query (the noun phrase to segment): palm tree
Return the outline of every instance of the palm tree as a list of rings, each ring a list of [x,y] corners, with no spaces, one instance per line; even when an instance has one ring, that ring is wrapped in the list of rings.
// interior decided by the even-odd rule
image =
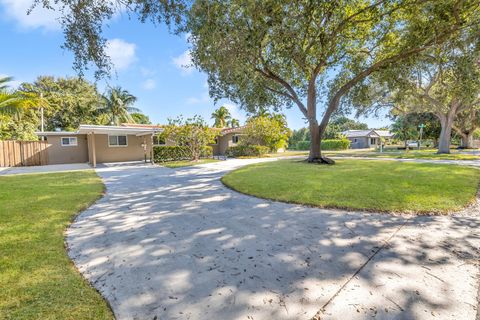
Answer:
[[[240,125],[240,123],[238,119],[232,118],[229,122],[229,126],[233,128],[239,127]]]
[[[38,96],[30,93],[26,93],[18,91],[10,91],[8,87],[8,82],[12,81],[12,77],[2,77],[0,80],[0,114],[3,115],[18,116],[22,113],[27,109],[35,106],[39,100]]]
[[[121,87],[117,86],[109,89],[106,94],[102,96],[103,103],[103,107],[100,108],[100,113],[107,115],[110,122],[110,124],[118,125],[123,122],[134,122],[133,118],[131,117],[131,113],[136,112],[140,112],[139,109],[131,106],[136,102],[137,98],[131,94],[126,90],[122,89]]]
[[[228,109],[224,106],[223,106],[213,112],[211,116],[211,118],[215,120],[214,126],[219,128],[223,128],[227,126],[228,120],[231,119],[231,115]]]

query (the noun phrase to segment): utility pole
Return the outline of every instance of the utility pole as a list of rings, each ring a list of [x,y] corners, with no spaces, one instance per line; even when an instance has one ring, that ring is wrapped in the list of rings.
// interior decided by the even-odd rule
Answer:
[[[40,109],[41,117],[41,131],[43,134],[44,130],[44,115],[43,98],[43,93],[40,93],[40,100],[42,105]],[[41,140],[43,141],[46,138],[43,135],[42,136]]]

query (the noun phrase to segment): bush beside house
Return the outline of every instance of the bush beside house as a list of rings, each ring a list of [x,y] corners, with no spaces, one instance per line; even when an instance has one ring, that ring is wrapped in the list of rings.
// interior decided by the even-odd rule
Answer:
[[[344,138],[342,139],[330,139],[322,140],[321,143],[321,149],[324,150],[344,150],[349,149],[350,145],[350,140]],[[309,150],[310,148],[310,141],[300,141],[295,144],[297,145],[292,146],[292,149],[299,150]]]
[[[227,148],[226,153],[227,157],[260,157],[266,154],[270,151],[270,148],[266,146],[256,145],[237,145],[239,146],[234,146]]]
[[[193,157],[190,147],[186,146],[155,146],[153,152],[154,150],[154,161],[157,163],[167,162],[172,161],[191,160]],[[213,155],[213,148],[210,146],[206,146],[201,149],[200,158],[211,158]]]

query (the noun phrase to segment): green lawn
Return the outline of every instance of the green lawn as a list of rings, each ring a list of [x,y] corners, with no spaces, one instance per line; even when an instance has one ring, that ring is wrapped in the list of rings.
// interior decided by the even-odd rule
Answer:
[[[82,277],[68,258],[64,244],[64,230],[69,225],[75,214],[87,207],[102,195],[104,188],[100,178],[92,171],[4,176],[0,176],[0,319],[113,319],[112,313],[104,300]]]
[[[200,159],[199,161],[195,162],[189,160],[179,161],[174,161],[162,163],[159,164],[161,165],[170,168],[175,168],[191,166],[208,163],[211,163],[221,161],[221,160],[206,158],[208,159]]]
[[[240,192],[260,197],[282,201],[331,208],[359,209],[363,210],[389,212],[443,213],[461,209],[474,201],[480,181],[480,170],[474,168],[450,165],[407,163],[389,161],[347,160],[338,160],[335,166],[314,165],[298,160],[280,160],[245,167],[232,172],[222,178],[223,183]]]
[[[389,150],[381,153],[377,151],[369,150],[359,150],[351,149],[349,150],[333,152],[335,151],[326,151],[324,152],[326,156],[335,157],[343,156],[354,157],[365,157],[386,158],[409,159],[420,159],[443,160],[480,160],[480,155],[464,154],[460,153],[456,150],[452,150],[450,154],[436,154],[437,150],[433,149],[421,150],[412,150],[408,152],[401,150]]]

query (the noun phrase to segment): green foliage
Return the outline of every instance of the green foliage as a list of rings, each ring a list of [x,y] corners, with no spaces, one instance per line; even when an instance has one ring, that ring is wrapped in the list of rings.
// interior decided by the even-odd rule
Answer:
[[[299,141],[291,146],[292,149],[297,150],[308,150],[310,149],[311,141],[307,140],[303,140],[305,141]]]
[[[321,141],[321,146],[322,150],[345,150],[349,149],[350,145],[350,140],[343,138],[345,139],[326,139]]]
[[[138,112],[134,112],[129,115],[131,116],[134,123],[139,124],[151,124],[151,122],[148,116],[142,113]]]
[[[289,136],[288,144],[290,148],[296,148],[295,146],[300,142],[310,140],[310,134],[308,128],[301,128],[297,130],[293,130],[293,131],[290,137]]]
[[[208,158],[213,157],[213,147],[211,146],[204,146],[201,151],[200,156],[202,158]]]
[[[96,86],[83,79],[74,77],[70,78],[57,78],[50,76],[40,76],[32,83],[22,83],[18,91],[28,94],[42,95],[45,121],[45,130],[53,131],[58,128],[65,130],[76,130],[81,123],[96,123],[96,118],[100,103],[100,96],[97,90]]]
[[[214,126],[218,128],[226,128],[229,123],[230,118],[231,120],[231,115],[229,109],[224,106],[222,106],[216,110],[212,113],[211,118],[215,120]]]
[[[287,123],[284,115],[278,114],[267,116],[263,116],[253,117],[248,119],[240,143],[246,145],[263,145],[268,147],[271,152],[276,152],[278,149],[287,147],[287,142],[291,132],[287,125]]]
[[[193,118],[189,118],[185,120],[181,117],[169,120],[169,124],[164,129],[162,136],[174,142],[176,146],[188,147],[190,150],[190,154],[193,160],[198,160],[202,154],[202,152],[209,144],[213,144],[215,142],[215,138],[218,134],[218,131],[209,127],[202,117],[196,115]]]
[[[394,123],[391,126],[391,131],[394,135],[395,138],[401,140],[405,142],[405,147],[407,147],[407,140],[414,140],[418,138],[417,124],[411,122],[408,115],[405,116],[397,116]]]
[[[191,150],[188,146],[154,146],[153,150],[154,152],[154,161],[158,163],[174,161],[186,160],[190,160],[193,158]],[[204,146],[200,153],[200,158],[211,158],[213,155],[213,148],[210,146]]]
[[[240,125],[240,121],[238,119],[232,118],[227,124],[229,127],[234,128],[239,127]]]
[[[232,158],[241,157],[259,157],[263,156],[268,153],[269,153],[270,149],[268,147],[259,145],[240,145],[236,146],[232,146],[227,148],[226,152],[225,152],[228,157],[234,157]]]
[[[190,160],[192,157],[190,150],[187,146],[154,146],[153,150],[154,152],[154,161],[157,163],[172,161],[186,160]]]
[[[117,86],[118,87],[109,88],[106,94],[102,96],[102,106],[99,111],[101,113],[106,115],[109,123],[104,124],[119,125],[122,123],[128,123],[135,122],[130,113],[140,113],[140,110],[131,106],[136,102],[137,98],[121,87]]]

